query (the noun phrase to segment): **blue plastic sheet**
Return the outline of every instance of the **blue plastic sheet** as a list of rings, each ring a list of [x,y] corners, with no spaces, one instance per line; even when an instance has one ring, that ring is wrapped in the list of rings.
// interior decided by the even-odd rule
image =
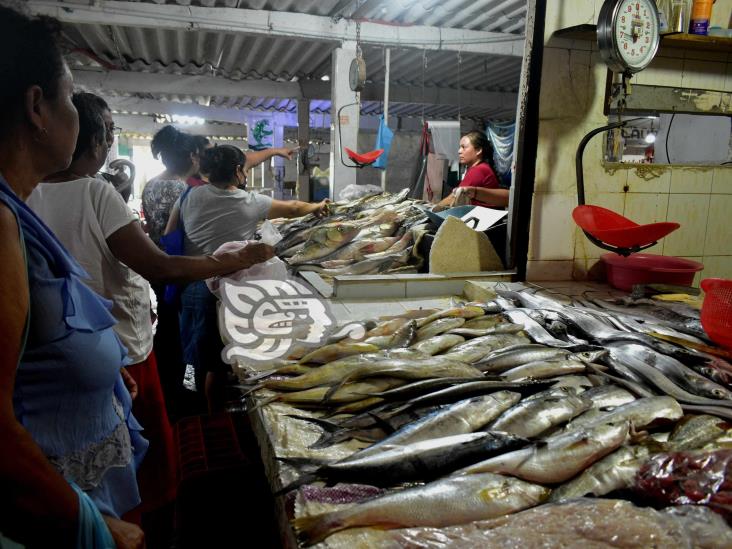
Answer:
[[[376,142],[375,149],[383,149],[384,151],[371,166],[381,169],[386,169],[388,156],[391,146],[394,133],[388,126],[385,121],[383,114],[380,119]]]

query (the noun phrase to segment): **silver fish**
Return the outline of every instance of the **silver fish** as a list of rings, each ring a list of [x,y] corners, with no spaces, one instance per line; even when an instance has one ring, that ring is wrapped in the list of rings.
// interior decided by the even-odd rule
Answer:
[[[553,377],[561,375],[581,373],[586,370],[586,363],[576,360],[564,360],[544,361],[539,361],[516,367],[504,372],[500,376],[507,381],[517,381],[531,378],[534,379],[541,379]]]
[[[622,388],[612,384],[590,388],[581,395],[591,400],[593,404],[593,408],[598,408],[615,407],[632,402],[637,399],[628,391]]]
[[[352,458],[358,458],[374,454],[390,446],[410,444],[414,442],[452,435],[474,432],[489,423],[520,400],[520,394],[508,391],[499,391],[489,395],[484,395],[461,401],[439,410],[405,426],[390,436],[378,443],[353,454]]]
[[[513,367],[540,360],[546,360],[562,356],[569,354],[569,350],[556,348],[538,344],[525,344],[497,350],[492,352],[475,365],[484,372],[498,373],[507,370]]]
[[[489,328],[475,329],[477,328],[457,328],[449,330],[449,333],[456,334],[471,338],[480,337],[487,335],[504,334],[515,334],[523,331],[523,326],[521,325],[510,323],[501,323]]]
[[[429,355],[434,355],[451,348],[465,341],[465,338],[459,335],[453,334],[442,334],[418,342],[412,345],[410,348]]]
[[[623,446],[592,465],[575,478],[563,484],[552,491],[549,501],[556,502],[581,497],[588,495],[601,496],[616,490],[631,487],[640,468],[649,454],[648,448],[641,446],[628,447]]]
[[[425,325],[418,329],[416,337],[416,341],[420,341],[439,335],[452,329],[462,326],[465,322],[464,318],[457,317],[453,318],[442,318]]]
[[[629,430],[629,423],[625,421],[612,424],[604,424],[552,437],[538,444],[483,461],[457,471],[454,475],[468,475],[487,472],[509,474],[529,481],[554,484],[567,480],[617,448],[626,440]]]
[[[489,426],[490,430],[506,432],[523,437],[535,437],[589,409],[592,401],[581,396],[568,394],[562,397],[550,396],[528,399],[516,405],[505,412]]]
[[[511,334],[489,335],[475,338],[460,344],[452,348],[446,356],[469,363],[477,362],[483,358],[493,350],[507,346],[527,342],[528,338],[521,333],[517,334]]]
[[[676,452],[701,448],[707,444],[723,436],[729,429],[729,424],[725,421],[717,417],[709,415],[688,416],[688,414],[677,424],[671,434],[667,445],[670,451]]]
[[[591,422],[578,428],[592,427],[604,423],[624,421],[630,421],[635,430],[640,430],[659,420],[675,421],[683,417],[683,412],[678,402],[670,396],[653,397],[641,398],[615,408],[611,411],[601,415]]]
[[[398,491],[364,502],[345,510],[295,519],[293,525],[305,545],[317,543],[337,531],[362,526],[385,528],[395,528],[415,526],[425,526],[442,527],[502,516],[535,506],[546,499],[549,492],[548,488],[509,477],[487,473],[460,477],[449,477],[421,486]]]

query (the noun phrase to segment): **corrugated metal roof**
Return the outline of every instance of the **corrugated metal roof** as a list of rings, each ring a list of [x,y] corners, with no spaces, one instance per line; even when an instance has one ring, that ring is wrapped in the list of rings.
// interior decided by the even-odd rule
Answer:
[[[259,79],[282,81],[317,79],[330,74],[333,43],[300,41],[283,37],[269,37],[217,32],[147,29],[106,25],[64,24],[65,37],[76,51],[71,62],[75,66],[97,65],[89,58],[96,58],[101,65],[136,72],[214,76],[232,80]],[[319,0],[140,0],[147,3],[273,10],[334,17],[350,17],[399,24],[416,24],[522,34],[526,10],[526,0]],[[514,91],[518,89],[521,59],[513,57],[493,57],[442,51],[422,51],[411,49],[391,49],[391,84],[411,87],[442,88],[481,91]],[[296,101],[284,99],[241,97],[206,97],[147,94],[144,97],[162,100],[205,103],[216,106],[296,112]],[[456,118],[459,109],[464,117],[493,118],[513,118],[513,109],[469,106],[427,105],[424,114],[432,118]],[[367,80],[380,85],[385,80],[383,48],[366,45],[363,49],[367,68]],[[422,105],[393,104],[389,112],[399,116],[422,116]],[[369,114],[381,112],[381,102],[363,103],[362,113]],[[329,112],[330,101],[312,101],[312,112]],[[88,4],[88,0],[64,0],[70,4]]]

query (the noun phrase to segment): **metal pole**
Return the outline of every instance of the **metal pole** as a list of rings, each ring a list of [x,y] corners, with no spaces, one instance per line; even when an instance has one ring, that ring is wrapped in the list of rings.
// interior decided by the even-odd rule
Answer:
[[[385,48],[385,73],[384,96],[384,108],[383,106],[384,123],[388,126],[389,91],[390,77],[390,48]],[[381,183],[382,191],[386,191],[386,167],[381,172]]]

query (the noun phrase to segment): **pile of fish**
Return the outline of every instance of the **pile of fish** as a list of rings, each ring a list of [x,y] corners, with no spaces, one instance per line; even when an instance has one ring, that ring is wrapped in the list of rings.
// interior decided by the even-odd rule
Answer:
[[[493,519],[544,504],[552,505],[578,498],[611,494],[629,497],[639,471],[653,456],[682,451],[711,452],[731,444],[732,394],[729,383],[732,367],[706,338],[695,313],[662,303],[638,306],[628,302],[571,300],[522,291],[498,291],[498,298],[488,303],[459,303],[445,310],[414,311],[373,324],[363,339],[334,342],[258,376],[250,390],[256,409],[280,402],[289,405],[290,417],[321,428],[321,436],[303,457],[281,459],[301,474],[279,494],[316,481],[366,484],[386,488],[386,493],[344,509],[295,519],[294,526],[305,544],[317,543],[336,532],[357,527],[377,527],[381,529],[445,527]],[[362,449],[338,460],[322,458],[322,450],[347,440],[359,441]]]
[[[331,204],[328,216],[319,218],[312,214],[291,220],[280,220],[275,223],[283,238],[277,246],[277,254],[295,270],[311,270],[329,277],[346,274],[367,274],[403,272],[416,272],[422,261],[417,252],[417,246],[423,234],[427,231],[428,221],[422,210],[416,206],[423,202],[407,199],[409,188],[397,194],[384,193],[368,195],[350,202]]]

